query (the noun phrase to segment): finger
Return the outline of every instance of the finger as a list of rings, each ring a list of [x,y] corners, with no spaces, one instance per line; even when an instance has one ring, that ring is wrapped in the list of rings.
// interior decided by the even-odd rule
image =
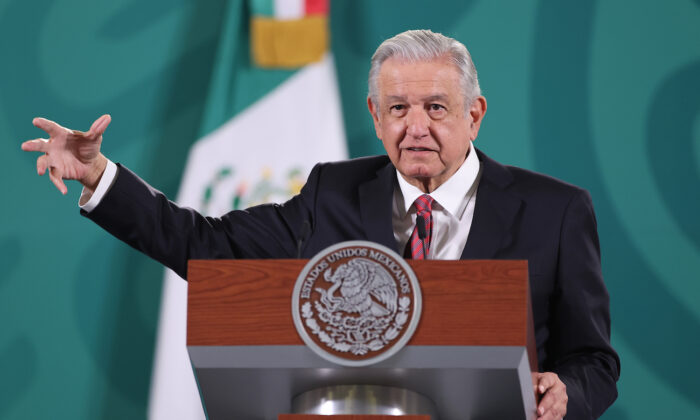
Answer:
[[[553,393],[549,391],[554,385],[555,381],[553,375],[546,373],[542,373],[544,374],[539,375],[537,383],[537,391],[541,397],[537,409],[537,414],[541,416],[546,413],[553,404],[555,399]]]
[[[538,383],[538,387],[537,389],[540,394],[544,394],[547,390],[556,384],[556,378],[553,374],[545,373],[539,377]]]
[[[53,136],[53,135],[58,133],[62,127],[58,124],[50,120],[43,118],[38,117],[33,119],[33,125],[43,130],[49,134]]]
[[[545,374],[537,372],[532,372],[532,379],[533,389],[538,396],[540,394],[539,389],[540,381],[542,377]]]
[[[48,159],[47,155],[41,155],[37,160],[37,171],[38,175],[43,176],[45,173],[48,166]]]
[[[540,420],[555,420],[554,415],[553,417],[552,413],[546,413],[543,415],[539,415],[539,413],[538,412],[538,417],[535,419]]]
[[[564,417],[556,413],[550,411],[548,412],[547,412],[542,415],[538,415],[537,420],[560,420]]]
[[[556,397],[550,392],[543,397],[538,405],[537,410],[537,414],[541,416],[549,412],[552,408],[556,402]]]
[[[22,150],[27,151],[47,152],[49,147],[48,140],[46,139],[36,139],[32,140],[29,140],[22,143],[21,148]]]
[[[538,409],[537,414],[537,420],[561,420],[565,416],[566,412],[561,406],[554,406],[549,408],[542,411]]]
[[[61,171],[54,167],[49,169],[49,176],[51,180],[58,190],[64,195],[67,193],[67,188],[64,183],[61,177]]]
[[[568,399],[566,392],[566,388],[564,384],[558,380],[556,380],[554,385],[547,389],[547,391],[542,398],[538,406],[537,412],[540,416],[544,415],[546,419],[547,413],[553,413],[554,418],[559,418],[565,413]],[[555,376],[555,380],[559,378]]]
[[[98,137],[102,135],[111,121],[111,117],[109,114],[105,114],[96,120],[92,125],[89,131],[90,134]]]

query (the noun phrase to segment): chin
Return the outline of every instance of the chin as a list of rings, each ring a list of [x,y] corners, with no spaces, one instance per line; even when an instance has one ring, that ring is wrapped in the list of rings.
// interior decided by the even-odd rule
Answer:
[[[434,173],[426,168],[417,168],[413,167],[408,169],[405,171],[400,171],[404,176],[417,179],[425,179],[434,177],[435,175]]]

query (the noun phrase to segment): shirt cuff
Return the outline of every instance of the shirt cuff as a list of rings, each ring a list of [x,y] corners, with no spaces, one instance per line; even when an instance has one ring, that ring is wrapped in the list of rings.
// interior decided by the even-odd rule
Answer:
[[[109,189],[117,174],[117,165],[110,160],[108,160],[105,170],[92,196],[89,196],[90,193],[83,188],[79,202],[79,203],[84,202],[85,198],[89,200],[83,205],[79,204],[80,208],[86,212],[91,212],[100,202]]]

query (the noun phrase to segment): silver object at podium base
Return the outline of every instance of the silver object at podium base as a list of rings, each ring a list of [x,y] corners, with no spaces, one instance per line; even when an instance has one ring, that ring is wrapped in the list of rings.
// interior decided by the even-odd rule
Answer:
[[[280,413],[291,413],[291,403],[294,397],[307,391],[332,385],[349,384],[367,384],[412,390],[434,402],[439,420],[469,420],[486,419],[535,420],[536,405],[527,353],[522,346],[408,346],[394,356],[371,367],[359,368],[340,367],[320,358],[304,345],[283,346],[188,346],[209,419],[277,420]]]
[[[392,387],[371,385],[340,385],[318,388],[302,393],[295,397],[292,402],[292,414],[311,414],[334,415],[342,414],[411,415],[430,415],[432,420],[437,420],[437,411],[432,401],[420,394],[405,389]]]

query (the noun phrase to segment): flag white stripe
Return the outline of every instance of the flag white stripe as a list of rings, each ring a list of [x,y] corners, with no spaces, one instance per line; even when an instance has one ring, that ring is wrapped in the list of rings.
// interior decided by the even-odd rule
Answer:
[[[305,0],[274,0],[274,15],[275,19],[299,19],[304,17],[305,7]]]

